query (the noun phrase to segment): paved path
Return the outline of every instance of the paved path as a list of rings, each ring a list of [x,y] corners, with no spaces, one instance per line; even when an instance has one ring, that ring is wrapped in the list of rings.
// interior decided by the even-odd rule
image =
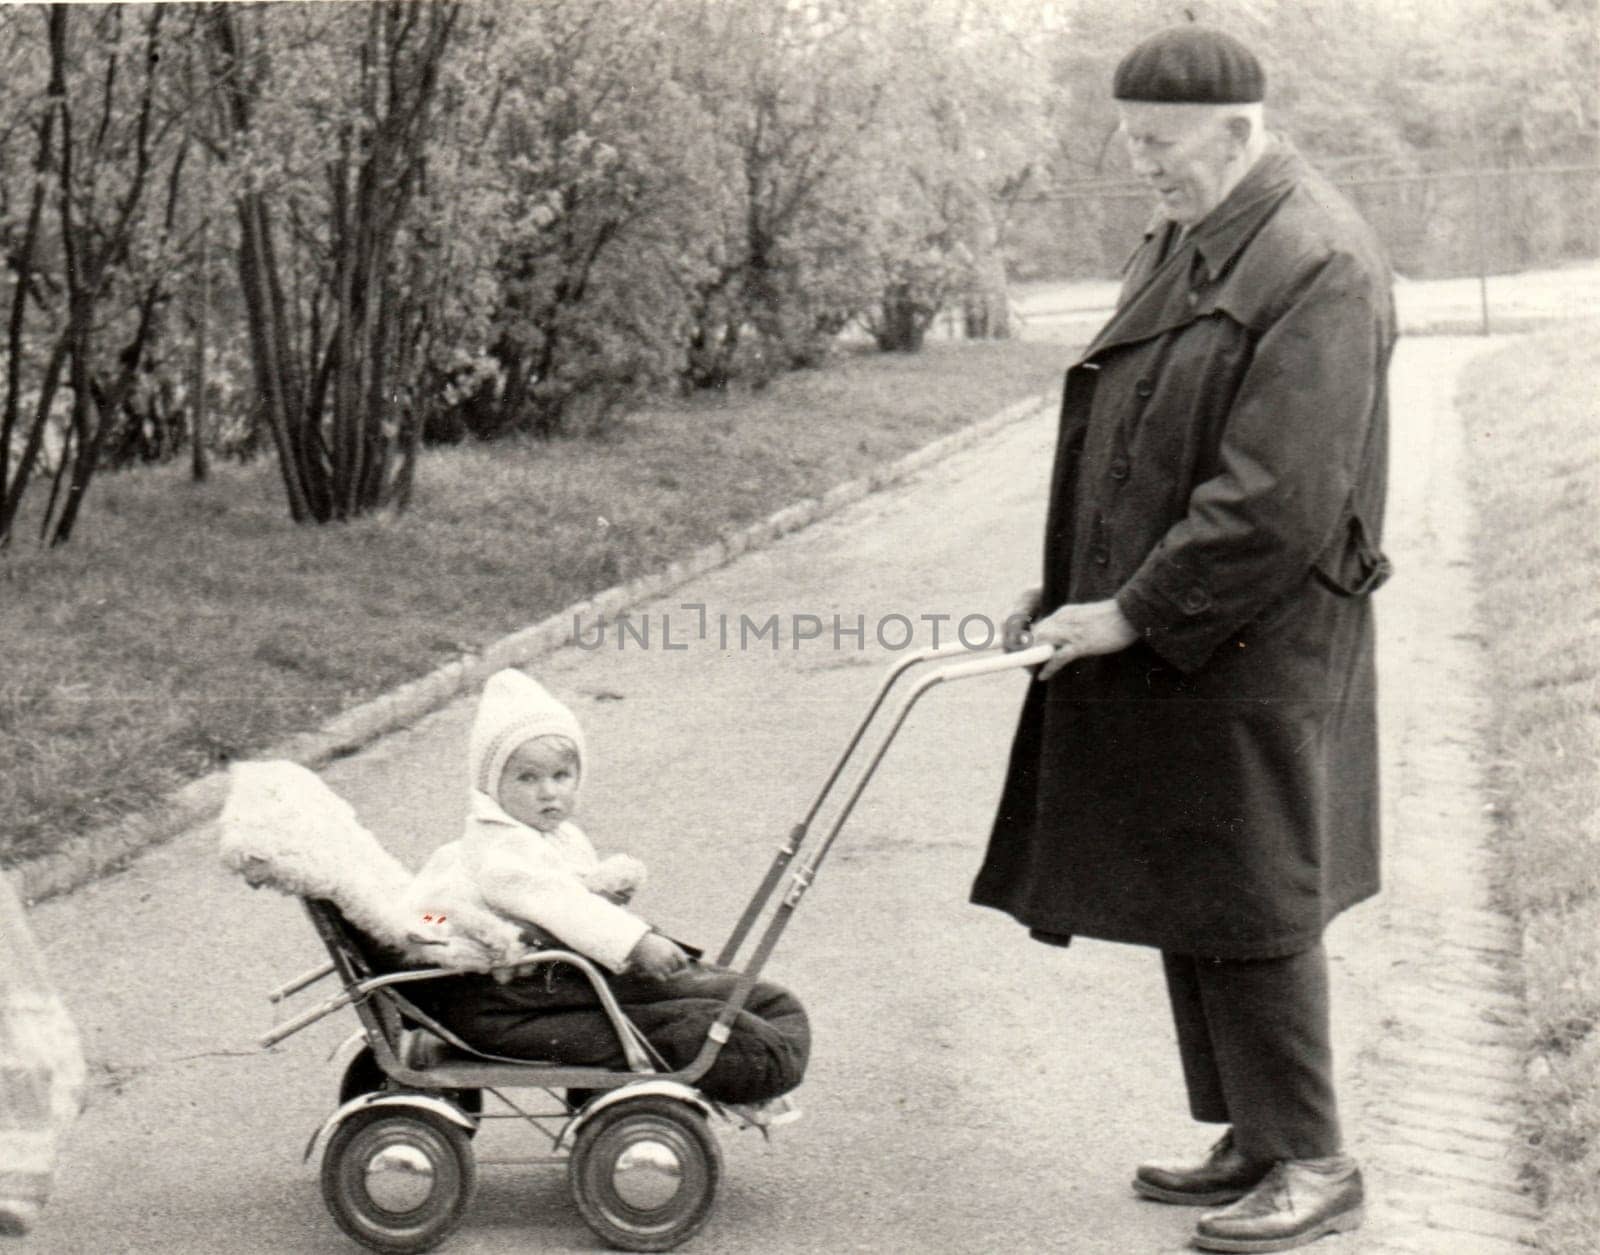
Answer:
[[[1126,1178],[1139,1157],[1205,1147],[1211,1136],[1188,1123],[1154,955],[1083,941],[1064,952],[1031,944],[1009,920],[963,905],[999,785],[1002,755],[1025,680],[1016,675],[937,690],[908,725],[778,952],[775,973],[802,993],[813,1012],[819,1049],[802,1095],[808,1118],[765,1146],[752,1134],[726,1136],[728,1171],[715,1218],[691,1249],[710,1253],[1169,1253],[1185,1249],[1193,1213],[1134,1200]],[[638,612],[653,645],[563,650],[533,668],[584,720],[596,759],[583,814],[597,842],[638,852],[657,872],[641,908],[678,935],[715,940],[725,931],[789,823],[800,814],[889,657],[871,638],[895,615],[997,613],[1033,569],[1053,431],[1042,415]],[[1515,1010],[1499,979],[1513,941],[1483,908],[1473,761],[1472,640],[1461,555],[1459,499],[1448,398],[1457,343],[1408,342],[1398,367],[1394,551],[1402,573],[1382,599],[1391,897],[1351,913],[1332,930],[1339,1064],[1355,1149],[1366,1157],[1383,1199],[1365,1233],[1320,1243],[1319,1252],[1501,1251],[1526,1211],[1501,1152],[1511,1098],[1505,1037],[1481,1015]],[[267,1055],[250,1047],[267,1020],[263,991],[316,959],[308,926],[287,900],[252,892],[214,867],[214,833],[203,828],[153,852],[128,871],[35,910],[34,923],[93,1060],[95,1093],[67,1148],[58,1192],[28,1252],[234,1253],[347,1250],[298,1161],[305,1136],[332,1106],[323,1057],[348,1026],[324,1024]],[[458,703],[330,769],[325,775],[400,856],[413,864],[458,827],[467,703]],[[557,1173],[490,1168],[452,1252],[594,1250]],[[847,638],[718,648],[719,624],[774,615],[866,620],[866,649]],[[691,639],[689,601],[705,604],[710,639]]]
[[[1378,901],[1379,926],[1351,937],[1346,957],[1371,1001],[1360,1034],[1356,1124],[1378,1202],[1363,1248],[1378,1255],[1512,1255],[1530,1235],[1538,1212],[1519,1185],[1515,1152],[1521,1078],[1518,1048],[1520,1018],[1519,941],[1509,921],[1495,910],[1489,894],[1490,837],[1483,640],[1476,627],[1471,553],[1472,509],[1464,487],[1465,432],[1451,403],[1461,366],[1486,347],[1481,338],[1404,340],[1393,383],[1392,489],[1387,537],[1398,575],[1380,599],[1380,658],[1385,785],[1386,892]]]

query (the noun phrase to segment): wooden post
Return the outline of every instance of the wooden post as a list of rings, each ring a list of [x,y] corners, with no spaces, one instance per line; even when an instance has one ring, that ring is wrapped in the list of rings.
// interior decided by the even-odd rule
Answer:
[[[67,1010],[51,986],[40,953],[28,927],[23,907],[7,877],[0,873],[0,1235],[24,1234],[34,1223],[47,1198],[53,1180],[58,1142],[83,1106],[86,1070],[78,1036]]]
[[[1472,191],[1477,265],[1480,292],[1481,334],[1485,336],[1490,335],[1490,321],[1487,291],[1487,271],[1488,267],[1484,215],[1483,167],[1482,148],[1476,126],[1474,126]]]

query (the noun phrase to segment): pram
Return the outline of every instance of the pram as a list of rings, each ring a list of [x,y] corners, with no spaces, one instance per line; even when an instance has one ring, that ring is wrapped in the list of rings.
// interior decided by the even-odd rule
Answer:
[[[461,976],[457,968],[399,968],[326,899],[300,899],[329,956],[329,962],[288,982],[269,996],[274,1005],[333,974],[340,992],[278,1026],[260,1040],[268,1048],[342,1008],[354,1007],[361,1027],[335,1051],[339,1105],[311,1137],[304,1158],[317,1162],[324,1202],[345,1233],[374,1251],[413,1252],[434,1248],[460,1224],[477,1182],[473,1139],[484,1120],[519,1120],[538,1132],[545,1153],[530,1162],[565,1165],[581,1218],[615,1249],[669,1251],[700,1230],[711,1214],[722,1170],[721,1150],[709,1122],[714,1117],[745,1121],[695,1088],[717,1058],[733,1022],[852,810],[914,704],[929,689],[943,682],[1041,664],[1053,650],[1037,646],[1009,654],[950,647],[919,650],[891,664],[867,710],[804,816],[788,834],[717,958],[718,964],[738,971],[739,979],[693,1062],[674,1071],[665,1065],[613,996],[600,969],[584,956],[554,945],[517,964],[516,973],[567,964],[587,978],[615,1033],[629,1067],[619,1070],[506,1058],[475,1049],[422,1010],[406,993],[416,983]],[[828,820],[817,819],[850,765],[865,759]],[[889,712],[879,719],[895,683],[919,664],[929,662]],[[814,824],[825,831],[792,873]]]

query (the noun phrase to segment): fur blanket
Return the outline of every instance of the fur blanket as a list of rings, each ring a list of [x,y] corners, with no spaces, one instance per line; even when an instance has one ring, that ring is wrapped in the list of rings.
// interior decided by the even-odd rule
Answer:
[[[268,886],[291,896],[331,900],[351,924],[410,963],[478,971],[510,965],[561,941],[524,921],[497,912],[482,901],[478,892],[449,895],[449,927],[429,926],[417,903],[440,907],[445,901],[395,859],[359,821],[351,807],[310,770],[288,761],[239,762],[231,768],[229,793],[219,819],[220,853],[224,866],[242,875],[252,887]],[[612,855],[576,876],[582,887],[616,902],[627,900],[646,880],[644,865],[628,855]],[[458,842],[437,853],[430,865],[453,853],[459,860]]]
[[[221,862],[256,887],[265,885],[287,894],[333,901],[350,923],[375,940],[420,964],[483,970],[510,957],[500,945],[496,954],[465,932],[458,932],[444,945],[416,934],[407,904],[413,875],[359,823],[352,808],[311,771],[288,761],[240,762],[231,769],[230,791],[219,820]]]

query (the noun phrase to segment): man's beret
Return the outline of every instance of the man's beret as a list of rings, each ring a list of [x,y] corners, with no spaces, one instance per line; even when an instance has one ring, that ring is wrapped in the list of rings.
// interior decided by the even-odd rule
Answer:
[[[1255,55],[1239,40],[1219,30],[1191,24],[1165,29],[1141,42],[1120,61],[1113,79],[1113,97],[1120,101],[1160,103],[1231,104],[1260,102],[1264,99],[1265,75]]]

